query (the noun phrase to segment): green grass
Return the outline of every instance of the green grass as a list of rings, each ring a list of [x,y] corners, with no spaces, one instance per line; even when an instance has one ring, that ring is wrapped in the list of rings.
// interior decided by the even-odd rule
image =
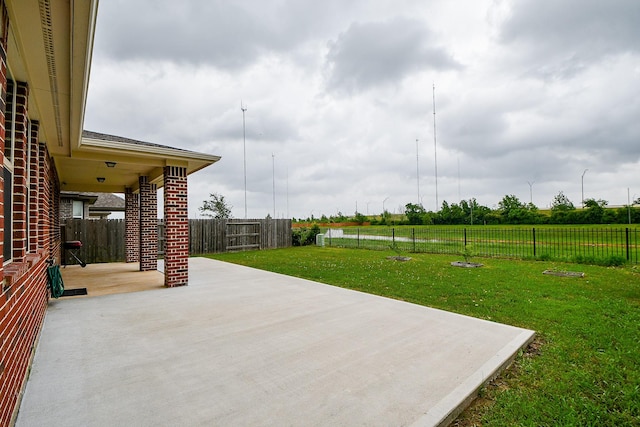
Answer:
[[[616,268],[537,261],[520,261],[493,259],[473,259],[486,265],[482,268],[469,269],[450,267],[450,261],[462,260],[460,256],[413,254],[410,262],[389,261],[385,257],[396,253],[350,249],[304,247],[276,250],[212,255],[213,258],[393,298],[534,330],[538,333],[534,346],[519,356],[513,367],[495,383],[501,386],[487,386],[482,393],[482,404],[464,414],[468,426],[475,423],[493,426],[533,426],[560,425],[605,426],[640,425],[640,271],[635,267]],[[544,269],[552,269],[585,272],[585,278],[560,277],[541,274]]]

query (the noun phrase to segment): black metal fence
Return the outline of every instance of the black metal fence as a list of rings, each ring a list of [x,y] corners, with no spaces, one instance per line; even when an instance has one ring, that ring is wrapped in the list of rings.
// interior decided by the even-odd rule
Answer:
[[[600,263],[617,263],[624,261],[637,264],[640,241],[640,234],[637,228],[560,228],[534,227],[494,228],[480,227],[373,227],[334,229],[324,229],[324,243],[329,246],[350,247],[385,250],[392,249],[399,251],[450,254],[462,254],[465,250],[479,256],[533,259],[548,259]]]

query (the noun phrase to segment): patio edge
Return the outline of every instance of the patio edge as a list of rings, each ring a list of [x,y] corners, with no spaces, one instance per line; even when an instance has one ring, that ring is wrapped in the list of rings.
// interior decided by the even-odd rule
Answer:
[[[513,363],[519,351],[527,347],[534,339],[536,335],[535,331],[523,329],[521,333],[505,346],[501,350],[454,390],[446,396],[425,414],[412,424],[412,427],[423,427],[432,426],[445,427],[451,424],[476,398],[480,389],[496,378]]]

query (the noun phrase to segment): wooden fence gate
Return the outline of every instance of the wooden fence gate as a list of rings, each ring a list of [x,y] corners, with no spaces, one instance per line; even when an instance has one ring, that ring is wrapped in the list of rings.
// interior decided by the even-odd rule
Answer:
[[[253,249],[258,249],[262,246],[260,240],[261,234],[261,222],[228,222],[226,225],[226,251],[241,251]]]

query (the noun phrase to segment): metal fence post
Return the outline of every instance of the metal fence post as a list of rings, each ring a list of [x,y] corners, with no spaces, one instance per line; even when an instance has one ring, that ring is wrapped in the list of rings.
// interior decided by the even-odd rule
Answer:
[[[466,248],[467,244],[467,229],[465,228],[463,229],[464,237],[464,245]]]
[[[536,257],[536,231],[534,226],[532,229],[533,247],[533,256]]]
[[[395,247],[395,228],[392,228],[392,243]]]
[[[626,258],[628,262],[630,259],[630,250],[629,233],[629,227],[625,228],[626,242]]]
[[[360,230],[361,229],[357,228],[357,246],[359,249],[360,245]]]
[[[415,254],[416,250],[416,246],[415,233],[415,228],[412,228],[412,233],[413,247],[413,251]]]

